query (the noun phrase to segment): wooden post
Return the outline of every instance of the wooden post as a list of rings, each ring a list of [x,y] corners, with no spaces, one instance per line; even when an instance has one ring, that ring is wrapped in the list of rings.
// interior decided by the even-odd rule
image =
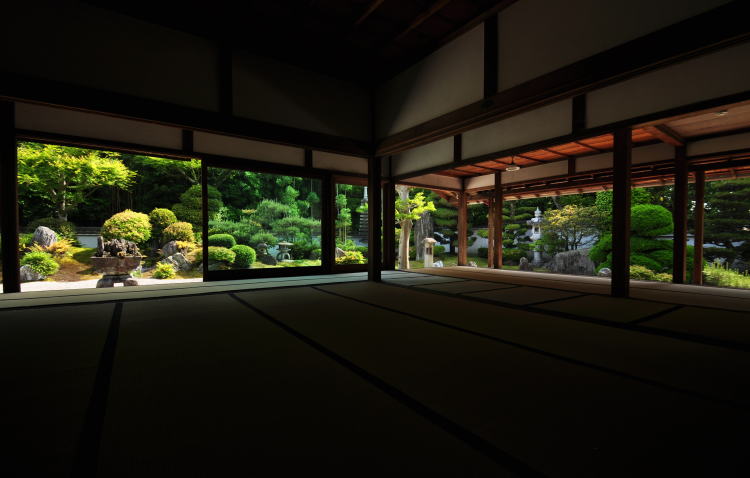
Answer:
[[[611,295],[617,297],[628,297],[629,293],[630,232],[631,224],[631,167],[632,143],[631,130],[627,128],[620,128],[614,132],[613,171],[612,258]]]
[[[384,183],[383,190],[383,270],[395,270],[396,254],[395,225],[395,181],[389,180]]]
[[[336,233],[335,226],[335,220],[336,216],[335,207],[335,186],[332,174],[326,173],[322,181],[321,194],[321,262],[325,274],[332,273],[335,262],[335,237]]]
[[[381,181],[382,173],[381,158],[378,156],[371,156],[368,161],[368,187],[369,191],[368,200],[368,254],[368,280],[379,282],[381,279],[382,246],[381,241],[381,215],[382,211],[381,192]]]
[[[686,274],[687,219],[688,197],[688,165],[686,157],[686,151],[684,146],[679,146],[675,148],[675,177],[673,203],[673,218],[674,224],[673,247],[673,283],[680,284],[685,283]]]
[[[468,221],[466,192],[462,190],[462,191],[458,193],[458,214],[457,221],[458,243],[458,255],[457,264],[460,266],[467,266],[467,253],[468,243],[467,238],[468,228],[467,219]]]
[[[208,166],[206,160],[201,160],[201,189],[202,193],[201,200],[201,220],[202,242],[202,255],[203,281],[211,281],[211,274],[208,267],[208,234],[209,227],[208,224]]]
[[[693,266],[692,283],[698,285],[703,285],[703,254],[704,232],[704,221],[705,213],[704,209],[705,197],[705,171],[695,171],[695,200],[696,204],[694,222],[694,251]]]
[[[495,175],[495,186],[494,190],[495,216],[494,253],[494,263],[493,267],[497,269],[502,269],[503,265],[503,230],[504,226],[503,213],[504,201],[501,180],[502,173],[498,171]]]
[[[494,198],[494,194],[490,194],[488,201],[488,227],[487,242],[487,268],[493,268],[494,264],[495,239],[496,215],[496,211]]]
[[[20,292],[20,268],[18,250],[19,243],[18,238],[19,210],[18,212],[17,149],[15,130],[15,103],[7,101],[0,101],[0,205],[2,212],[0,219],[0,225],[2,237],[2,258],[3,288],[5,293]]]

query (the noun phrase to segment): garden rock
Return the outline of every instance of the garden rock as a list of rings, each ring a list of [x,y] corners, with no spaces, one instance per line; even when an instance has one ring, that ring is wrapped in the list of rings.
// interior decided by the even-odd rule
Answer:
[[[336,247],[335,252],[335,257],[338,258],[342,257],[346,255],[345,251],[338,247]]]
[[[51,229],[44,226],[38,226],[33,235],[33,242],[43,247],[48,247],[57,242],[57,234]]]
[[[186,259],[182,253],[177,252],[159,262],[161,262],[170,264],[175,270],[180,271],[189,271],[192,267],[192,263]]]
[[[266,265],[274,266],[277,265],[277,261],[274,257],[269,254],[262,254],[257,257],[257,260],[262,263]]]
[[[437,261],[433,263],[433,267],[440,267],[440,268],[444,267],[444,265],[443,261]]]
[[[38,281],[44,279],[44,276],[40,274],[35,271],[28,265],[24,265],[20,267],[20,281],[25,282]]]
[[[469,267],[478,267],[476,262],[474,261],[469,261],[468,264]]]
[[[174,254],[178,252],[178,248],[176,242],[177,241],[172,240],[162,246],[161,250],[163,255],[166,257],[172,256]]]
[[[113,239],[105,242],[101,236],[98,237],[96,257],[118,257],[135,256],[140,257],[140,252],[136,244],[136,243],[122,239]]]
[[[738,258],[735,258],[730,267],[733,270],[735,270],[741,274],[746,272],[750,269],[750,265],[740,257],[736,257]]]
[[[519,261],[519,270],[522,271],[533,271],[533,266],[531,265],[526,257],[521,257]]]
[[[588,249],[579,249],[577,250],[567,251],[556,254],[548,264],[547,267],[550,272],[573,275],[587,275],[591,276],[595,275],[595,263],[589,258]]]
[[[600,269],[597,275],[600,277],[611,277],[612,273],[611,269],[605,267],[605,268]]]

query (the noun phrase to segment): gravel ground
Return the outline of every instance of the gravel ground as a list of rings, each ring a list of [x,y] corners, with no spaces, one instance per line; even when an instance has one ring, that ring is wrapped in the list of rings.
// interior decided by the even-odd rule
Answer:
[[[95,288],[98,279],[66,282],[44,281],[21,283],[21,292],[37,291],[60,290]],[[203,282],[201,278],[183,279],[169,279],[165,280],[142,278],[143,279],[135,278],[140,285],[146,285],[176,283]],[[118,284],[114,287],[122,286],[122,284]]]

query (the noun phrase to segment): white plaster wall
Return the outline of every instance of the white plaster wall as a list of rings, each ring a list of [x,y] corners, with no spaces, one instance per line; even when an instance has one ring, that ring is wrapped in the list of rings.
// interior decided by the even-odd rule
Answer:
[[[588,126],[594,127],[611,123],[700,101],[746,91],[750,85],[750,41],[647,73],[619,83],[590,92],[587,96],[587,106]]]
[[[490,187],[494,186],[495,182],[495,176],[496,175],[492,174],[485,175],[467,178],[465,186],[466,190],[483,188]],[[503,175],[512,173],[507,173],[503,172]]]
[[[25,103],[16,102],[16,127],[20,129],[120,142],[174,149],[182,149],[182,130],[178,128],[90,113]]]
[[[603,153],[595,155],[579,158],[576,161],[576,172],[580,173],[584,172],[610,168],[613,166],[613,153]]]
[[[234,113],[239,116],[317,132],[370,141],[371,132],[370,95],[365,88],[340,80],[276,61],[247,54],[235,54],[233,65]]]
[[[640,164],[661,161],[675,159],[675,147],[671,145],[663,143],[659,143],[651,145],[643,146],[632,148],[631,164]]]
[[[447,44],[429,56],[398,75],[380,87],[377,93],[375,110],[377,135],[383,137],[396,133],[482,99],[483,95],[483,24]]]
[[[218,110],[217,49],[209,41],[177,31],[147,23],[127,16],[79,2],[57,1],[10,1],[5,3],[0,25],[0,67],[13,73],[132,95],[207,110]]]
[[[462,133],[462,157],[466,159],[502,150],[564,135],[570,133],[572,128],[572,100],[564,100],[493,123]]]
[[[688,156],[707,154],[742,149],[750,148],[750,133],[741,133],[734,135],[716,138],[712,138],[694,142],[688,144],[687,149]]]
[[[434,142],[405,151],[393,157],[393,162],[392,166],[394,175],[399,175],[417,171],[434,166],[444,165],[450,163],[453,159],[453,138],[449,137]]]
[[[313,167],[322,169],[362,174],[368,174],[368,160],[365,158],[356,157],[324,152],[313,151]]]
[[[461,189],[461,180],[458,178],[434,174],[425,175],[409,178],[407,181],[412,184],[416,183],[428,187],[440,188]]]
[[[298,166],[304,166],[304,149],[234,137],[202,132],[195,132],[194,137],[194,151],[199,152],[230,157],[247,159]]]
[[[563,175],[567,174],[567,161],[560,161],[556,162],[523,168],[514,172],[504,172],[501,179],[503,184],[507,184]]]
[[[501,91],[590,56],[696,15],[728,2],[728,0],[609,0],[521,0],[499,13],[498,42],[499,65],[498,86]]]

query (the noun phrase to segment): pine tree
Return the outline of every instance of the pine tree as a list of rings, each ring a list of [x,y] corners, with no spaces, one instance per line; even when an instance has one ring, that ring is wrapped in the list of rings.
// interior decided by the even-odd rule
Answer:
[[[706,186],[705,208],[706,212],[705,221],[705,241],[725,248],[730,252],[731,258],[741,255],[746,260],[750,260],[750,178],[733,180],[708,182]],[[743,244],[736,244],[743,241]]]

